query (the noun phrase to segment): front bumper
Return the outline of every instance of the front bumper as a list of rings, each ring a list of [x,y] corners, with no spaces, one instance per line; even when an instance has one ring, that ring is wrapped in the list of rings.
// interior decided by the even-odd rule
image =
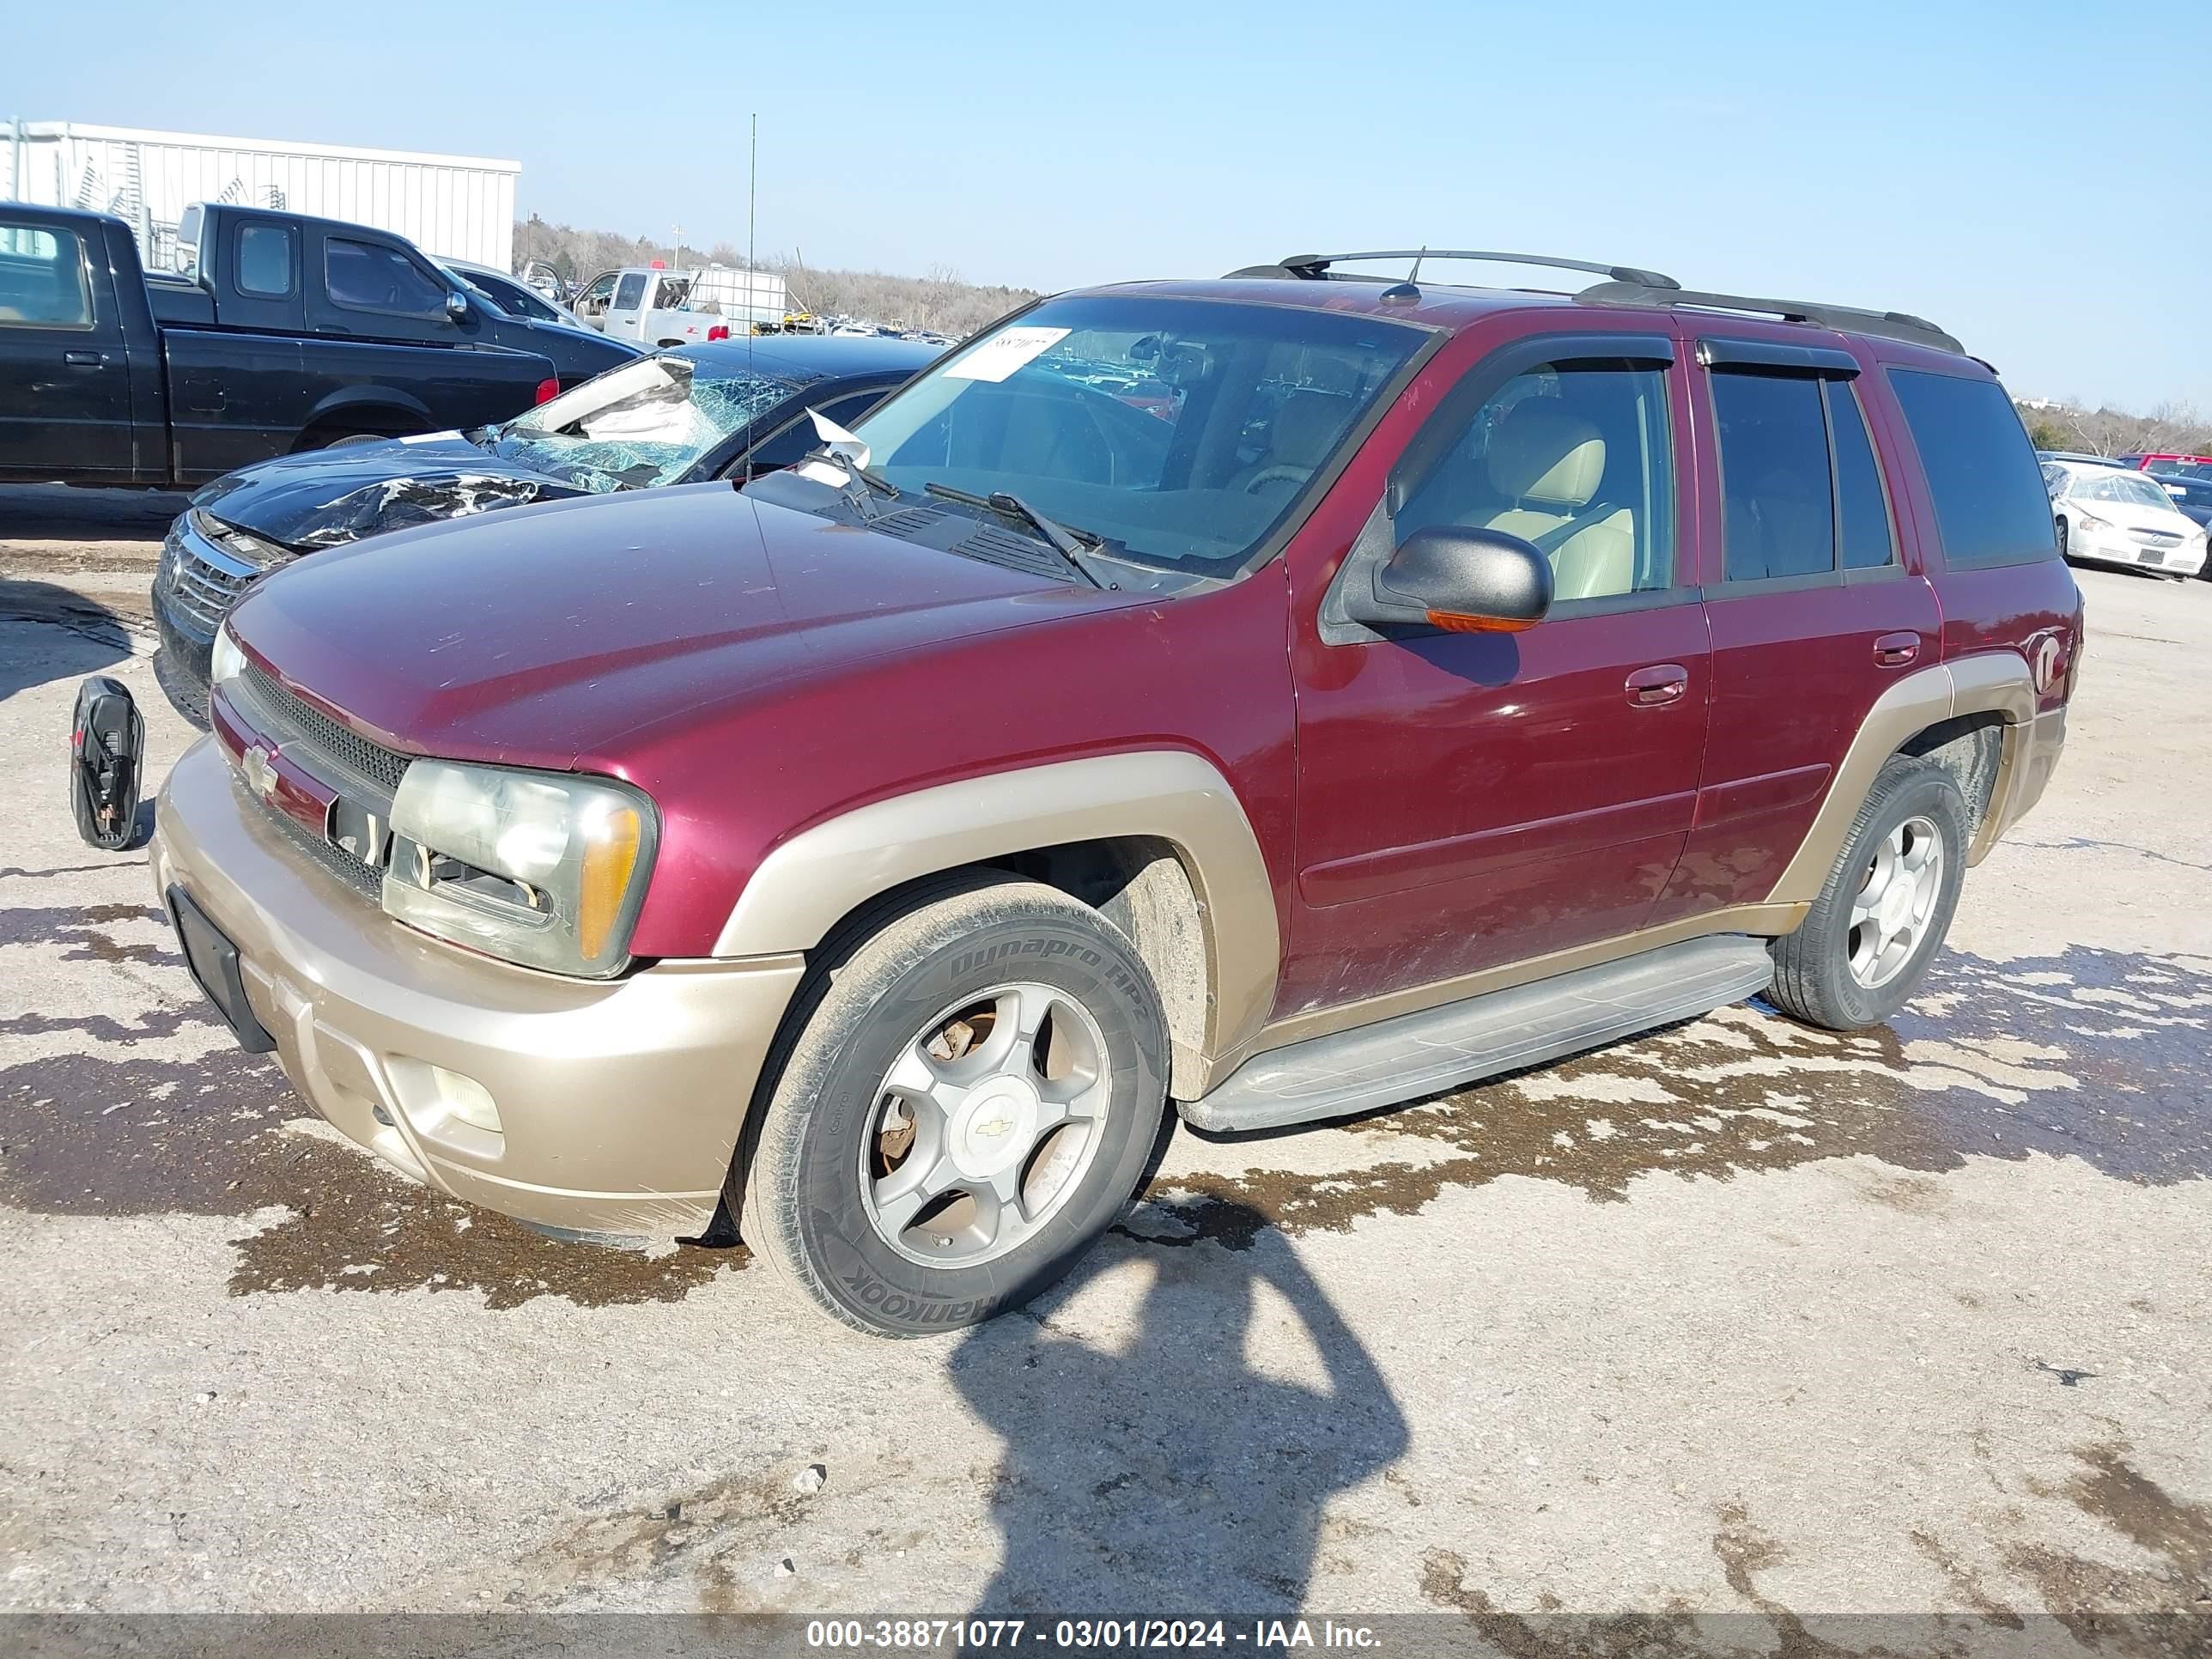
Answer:
[[[2147,545],[2125,531],[2083,532],[2080,532],[2069,550],[2078,557],[2093,562],[2187,575],[2202,574],[2207,562],[2205,545],[2191,538],[2166,546]]]
[[[246,1001],[276,1041],[283,1071],[322,1118],[411,1179],[536,1224],[586,1233],[673,1237],[701,1232],[713,1218],[764,1055],[804,969],[799,957],[661,963],[616,981],[583,981],[511,966],[416,935],[308,860],[240,784],[219,745],[209,738],[179,760],[161,793],[151,859],[157,894],[179,884],[238,949]],[[474,1080],[496,1105],[502,1132],[495,1135],[455,1117],[441,1071]]]

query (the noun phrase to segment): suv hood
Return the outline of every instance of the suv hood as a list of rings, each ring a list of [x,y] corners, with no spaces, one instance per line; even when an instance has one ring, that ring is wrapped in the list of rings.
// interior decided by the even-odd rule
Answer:
[[[747,498],[721,482],[577,500],[413,531],[283,568],[255,586],[232,616],[233,633],[249,654],[286,684],[391,747],[456,758],[566,769],[586,758],[617,771],[622,737],[690,708],[763,695],[858,660],[1066,615],[1141,603],[1142,595],[1098,590],[946,553]]]
[[[205,486],[191,497],[192,504],[223,522],[292,548],[308,550],[344,544],[367,536],[531,502],[568,498],[586,493],[581,487],[487,452],[453,432],[351,444],[272,459],[234,471]]]

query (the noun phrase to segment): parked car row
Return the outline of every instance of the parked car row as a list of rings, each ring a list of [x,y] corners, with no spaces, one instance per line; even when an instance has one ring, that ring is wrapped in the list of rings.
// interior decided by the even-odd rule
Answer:
[[[246,1048],[270,1053],[337,1131],[421,1182],[567,1235],[692,1237],[731,1227],[826,1314],[881,1335],[943,1332],[1020,1304],[1109,1227],[1152,1164],[1169,1111],[1208,1131],[1267,1129],[1376,1109],[1760,994],[1812,1024],[1851,1030],[1887,1018],[1940,949],[1966,871],[2036,801],[2062,747],[2083,619],[2026,435],[1996,377],[1937,327],[1899,313],[1691,292],[1656,272],[1516,256],[1607,279],[1572,294],[1345,277],[1338,267],[1403,255],[1306,256],[1209,283],[1131,283],[1043,300],[943,356],[878,340],[744,341],[651,356],[501,422],[250,470],[205,493],[182,527],[270,564],[216,628],[208,658],[210,730],[163,786],[150,864],[197,980]]]
[[[2066,452],[2037,452],[2045,486],[2053,504],[2056,532],[2062,556],[2072,561],[2140,569],[2184,581],[2193,576],[2212,577],[2212,463],[2203,463],[2201,473],[2185,470],[2199,463],[2199,458],[2161,455],[2106,458]]]
[[[210,204],[188,208],[179,234],[184,268],[173,275],[145,272],[130,228],[118,217],[0,202],[0,478],[97,485],[171,486],[200,484],[252,463],[346,441],[498,422],[638,355],[638,349],[552,319],[513,315],[392,233],[280,211]]]

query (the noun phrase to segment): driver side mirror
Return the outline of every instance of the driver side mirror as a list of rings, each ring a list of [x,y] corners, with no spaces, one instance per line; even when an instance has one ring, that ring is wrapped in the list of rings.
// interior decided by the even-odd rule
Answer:
[[[1531,628],[1546,616],[1553,594],[1551,562],[1532,543],[1502,532],[1444,526],[1424,528],[1412,533],[1371,576],[1372,595],[1347,597],[1346,611],[1353,620],[1374,625],[1425,625],[1455,632],[1517,632]]]
[[[444,311],[449,320],[457,323],[467,321],[471,313],[470,303],[465,295],[459,290],[454,289],[447,292],[445,298]]]

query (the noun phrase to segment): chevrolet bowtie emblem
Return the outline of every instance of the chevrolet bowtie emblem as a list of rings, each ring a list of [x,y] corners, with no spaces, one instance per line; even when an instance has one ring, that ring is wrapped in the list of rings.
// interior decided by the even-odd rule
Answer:
[[[1006,1133],[1012,1126],[1012,1121],[1009,1118],[1001,1116],[985,1122],[976,1123],[974,1133],[986,1138],[995,1138]]]
[[[277,777],[270,750],[262,745],[255,744],[248,748],[241,757],[240,770],[247,787],[264,802],[272,799],[277,785]]]

